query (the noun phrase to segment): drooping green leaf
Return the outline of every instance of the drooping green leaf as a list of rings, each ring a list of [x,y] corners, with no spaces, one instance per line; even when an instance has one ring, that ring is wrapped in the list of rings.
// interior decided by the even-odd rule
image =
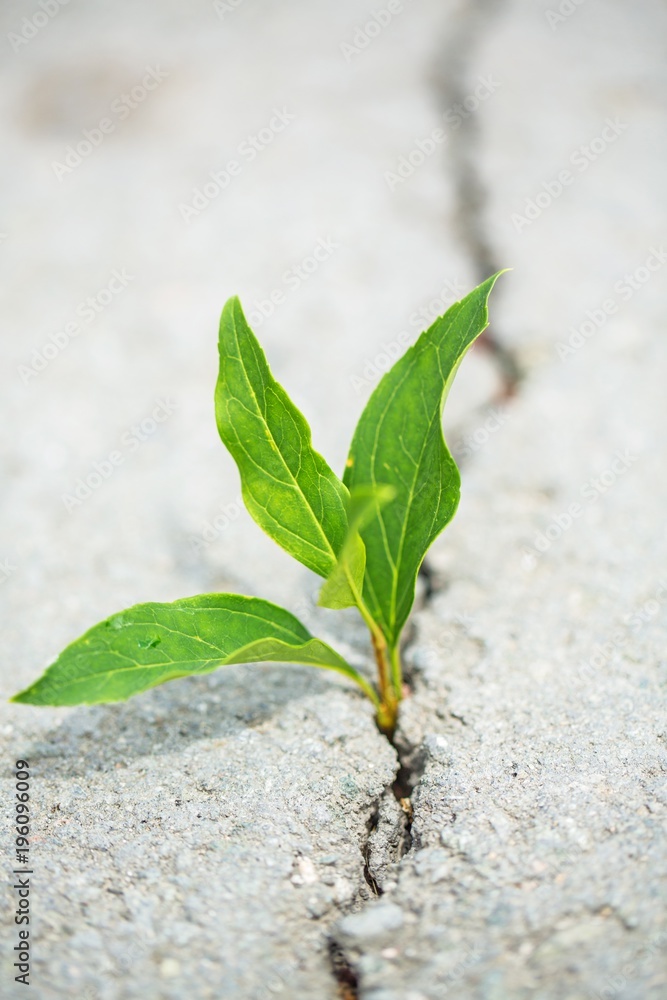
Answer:
[[[217,425],[222,440],[236,461],[241,477],[244,502],[256,522],[292,556],[326,579],[335,568],[337,555],[345,538],[347,526],[346,508],[347,490],[322,457],[312,447],[310,429],[306,420],[271,374],[264,353],[246,321],[238,299],[234,297],[226,303],[221,317],[219,339],[220,368],[215,396]]]
[[[362,487],[351,490],[348,506],[348,530],[334,570],[321,589],[318,602],[320,606],[332,609],[340,609],[349,607],[358,603],[358,598],[362,596],[365,567],[365,548],[359,533],[361,528],[377,514],[379,508],[394,497],[395,491],[390,487]]]
[[[332,669],[355,681],[376,702],[376,696],[368,682],[327,644],[312,636],[291,613],[267,601],[235,594],[208,594],[164,604],[150,603],[137,605],[98,624],[66,648],[57,659],[34,684],[15,696],[11,701],[42,705],[69,705],[121,701],[166,681],[189,675],[208,673],[223,665],[268,661],[299,663]]]
[[[488,324],[487,299],[498,275],[493,276],[452,307],[428,329],[383,378],[374,391],[358,423],[343,480],[350,490],[360,486],[392,485],[397,497],[360,531],[366,550],[364,600],[393,649],[412,606],[417,572],[430,545],[454,515],[459,500],[460,480],[458,469],[445,444],[442,431],[442,411],[449,388],[465,352]]]

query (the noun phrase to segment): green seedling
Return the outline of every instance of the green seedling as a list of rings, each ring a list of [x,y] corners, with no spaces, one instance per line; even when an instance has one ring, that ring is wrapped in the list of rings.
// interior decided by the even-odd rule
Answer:
[[[454,305],[431,325],[382,378],[369,400],[356,428],[342,480],[312,446],[308,423],[270,372],[264,353],[246,321],[238,299],[229,299],[222,313],[219,338],[220,370],[214,396],[219,434],[239,467],[244,501],[252,517],[287,552],[324,579],[318,604],[335,610],[355,606],[370,630],[377,670],[377,687],[324,642],[313,636],[291,613],[265,600],[234,594],[209,594],[166,603],[141,603],[96,625],[68,647],[36,682],[11,700],[38,705],[71,705],[121,701],[171,679],[210,672],[224,665],[266,661],[306,664],[337,671],[358,685],[373,702],[380,731],[392,735],[403,691],[399,641],[414,600],[417,573],[429,547],[453,516],[459,502],[460,475],[442,434],[442,411],[447,394],[463,355],[488,324],[487,299],[498,275],[494,275]]]

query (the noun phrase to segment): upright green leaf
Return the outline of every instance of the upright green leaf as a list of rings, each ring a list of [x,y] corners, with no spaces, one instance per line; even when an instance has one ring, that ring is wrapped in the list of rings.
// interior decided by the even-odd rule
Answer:
[[[221,666],[262,661],[290,662],[323,667],[340,672],[358,684],[377,703],[377,698],[368,682],[327,644],[312,636],[296,618],[284,609],[261,599],[232,594],[208,594],[164,604],[150,603],[137,605],[95,626],[65,649],[56,660],[35,683],[15,696],[11,701],[42,705],[68,705],[121,701],[166,681],[189,675],[209,673]]]
[[[244,502],[256,522],[292,556],[326,579],[332,572],[347,529],[346,505],[347,490],[322,457],[312,447],[310,429],[305,419],[270,372],[264,353],[246,321],[238,299],[233,297],[225,305],[221,318],[219,338],[220,369],[215,396],[217,425],[222,440],[236,461],[241,477]]]
[[[318,602],[320,606],[332,609],[342,609],[358,604],[358,598],[362,596],[365,567],[365,548],[359,533],[361,528],[377,514],[379,508],[394,497],[394,490],[390,487],[373,488],[369,487],[358,487],[351,492],[348,507],[348,530],[334,570],[321,589]]]
[[[347,488],[393,486],[397,496],[360,531],[366,549],[365,600],[371,614],[379,624],[390,647],[395,647],[412,605],[417,571],[431,543],[453,517],[459,500],[460,476],[443,438],[441,417],[449,387],[465,352],[488,324],[487,299],[498,275],[493,276],[451,308],[429,328],[383,378],[371,396],[356,428],[344,477]]]

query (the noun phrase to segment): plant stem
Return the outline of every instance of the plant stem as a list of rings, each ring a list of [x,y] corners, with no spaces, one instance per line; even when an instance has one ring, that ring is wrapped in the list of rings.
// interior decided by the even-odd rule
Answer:
[[[398,698],[391,679],[391,670],[387,655],[387,646],[383,634],[372,631],[372,639],[378,670],[380,694],[380,704],[377,711],[377,722],[380,730],[388,736],[392,736],[396,726],[400,696]]]
[[[395,694],[398,701],[402,699],[403,693],[402,670],[399,647],[397,645],[390,650],[391,662],[391,672],[392,682]]]
[[[391,737],[396,727],[399,703],[402,697],[401,669],[400,658],[397,649],[391,649],[391,666],[388,657],[388,647],[383,633],[369,610],[350,573],[347,573],[348,582],[360,613],[370,631],[377,665],[380,697],[378,705],[377,698],[373,699],[377,709],[376,718],[378,726],[385,735]]]

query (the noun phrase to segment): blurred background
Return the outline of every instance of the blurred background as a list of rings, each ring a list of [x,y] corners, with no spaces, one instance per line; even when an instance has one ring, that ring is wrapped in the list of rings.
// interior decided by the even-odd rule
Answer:
[[[383,370],[446,306],[498,267],[513,267],[494,293],[492,339],[467,358],[445,414],[451,446],[463,457],[484,445],[487,413],[542,365],[567,365],[570,339],[595,375],[593,349],[638,352],[662,310],[666,274],[656,250],[665,234],[665,4],[586,0],[581,3],[396,0],[377,7],[353,0],[320,6],[259,0],[151,4],[45,1],[3,4],[1,234],[3,342],[1,589],[13,668],[32,673],[84,625],[124,605],[223,587],[261,593],[294,606],[313,581],[257,530],[240,506],[237,472],[217,437],[212,408],[218,315],[227,296],[239,293],[277,376],[308,416],[317,448],[340,470],[356,419]]]
[[[226,584],[279,598],[296,568],[234,506],[239,492],[235,468],[216,437],[211,399],[216,372],[216,325],[225,298],[239,293],[276,373],[311,421],[316,446],[340,469],[357,416],[391,355],[412,341],[434,316],[495,268],[512,266],[496,293],[493,330],[501,355],[479,349],[467,361],[446,413],[452,447],[460,445],[466,419],[502,395],[507,371],[541,365],[613,292],[614,282],[643,263],[664,233],[665,7],[656,1],[629,7],[621,2],[545,3],[403,1],[375,8],[357,0],[319,6],[258,0],[150,4],[47,1],[3,4],[1,244],[3,335],[3,488],[2,545],[12,650],[34,663],[57,649],[77,622],[145,598],[166,598]],[[643,336],[627,312],[603,330],[614,343]],[[227,506],[230,522],[206,547],[193,544],[207,529]],[[641,291],[645,307],[663,296],[664,271]],[[78,483],[97,472],[103,482],[69,501]],[[263,559],[279,564],[281,578],[264,580]],[[110,453],[121,453],[111,475],[103,478]],[[38,596],[43,630],[35,627],[33,602]]]

